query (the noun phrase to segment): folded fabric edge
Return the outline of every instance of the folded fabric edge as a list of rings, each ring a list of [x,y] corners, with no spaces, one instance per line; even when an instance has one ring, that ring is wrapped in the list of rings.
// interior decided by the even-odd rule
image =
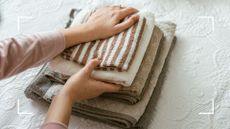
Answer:
[[[134,127],[128,129],[142,129],[147,128],[148,124],[149,126],[150,120],[151,119],[148,119],[150,112],[153,112],[153,110],[157,101],[156,98],[159,98],[156,95],[158,94],[155,92],[160,91],[155,89],[160,89],[160,86],[162,86],[164,82],[164,78],[165,79],[168,68],[168,64],[170,59],[171,54],[175,46],[177,38],[176,37],[175,35],[172,42],[172,45],[170,49],[166,59],[161,73],[159,77],[156,85],[154,89],[153,93],[151,97],[144,113],[140,118],[137,123]],[[154,104],[151,104],[151,102],[154,102]]]
[[[140,101],[145,91],[149,85],[149,82],[151,78],[153,71],[153,67],[151,67],[150,72],[149,70],[148,76],[146,80],[144,85],[145,85],[140,93],[141,94],[132,93],[134,92],[129,92],[127,91],[128,87],[124,87],[124,90],[116,93],[106,93],[101,96],[107,97],[111,99],[115,99],[115,100],[124,102],[128,104],[132,104],[131,105],[135,104],[139,101]],[[161,37],[160,42],[157,50],[156,55],[154,59],[154,61],[152,65],[153,66],[157,63],[156,60],[157,62],[157,57],[158,57],[160,53],[160,49],[163,43],[162,43],[164,38],[163,35],[163,31],[162,33],[162,39]]]

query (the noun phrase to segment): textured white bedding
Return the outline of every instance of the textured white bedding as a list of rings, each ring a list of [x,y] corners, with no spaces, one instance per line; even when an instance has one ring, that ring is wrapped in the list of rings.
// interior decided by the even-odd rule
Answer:
[[[74,7],[89,7],[92,5],[115,3],[115,4],[122,3],[126,5],[131,5],[137,8],[142,9],[149,10],[155,13],[156,21],[163,20],[171,20],[177,24],[177,42],[170,59],[167,76],[162,87],[156,89],[154,96],[155,97],[151,104],[153,106],[150,119],[149,129],[230,129],[230,78],[230,42],[230,17],[228,16],[230,11],[230,0],[147,0],[119,0],[65,0],[0,0],[0,39],[16,35],[22,33],[31,33],[48,30],[64,28],[70,9]],[[8,79],[0,81],[0,129],[38,129],[48,108],[38,104],[29,100],[24,96],[23,92],[25,88],[35,75],[39,68],[34,68]],[[97,128],[106,129],[110,128],[110,126],[72,116],[70,124],[70,129]],[[211,110],[214,105],[215,110]]]

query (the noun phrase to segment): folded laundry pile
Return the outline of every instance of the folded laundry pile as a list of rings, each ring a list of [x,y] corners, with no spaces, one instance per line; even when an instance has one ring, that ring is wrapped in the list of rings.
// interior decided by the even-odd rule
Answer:
[[[166,22],[154,23],[153,16],[148,13],[139,13],[143,20],[141,20],[135,25],[126,31],[128,38],[133,38],[131,47],[137,47],[129,52],[133,51],[133,60],[128,64],[127,71],[119,69],[122,71],[111,69],[98,69],[93,73],[93,77],[97,78],[104,81],[116,83],[124,85],[118,93],[108,93],[96,98],[75,103],[73,107],[73,114],[87,118],[107,123],[123,128],[139,128],[137,123],[145,111],[158,80],[163,76],[162,73],[163,68],[174,42],[174,37],[176,25],[170,22]],[[36,101],[51,102],[53,97],[60,91],[68,77],[83,68],[82,64],[86,63],[88,59],[82,62],[74,61],[76,55],[79,51],[80,46],[76,46],[67,50],[57,57],[47,65],[45,65],[25,91],[26,96]],[[74,19],[72,24],[79,24],[90,11],[81,11],[78,13],[74,13]],[[114,38],[120,39],[125,31],[106,40],[111,40],[110,47],[107,47],[107,50],[114,49],[112,46]],[[130,32],[136,25],[136,35],[132,37]],[[93,42],[96,49],[95,43],[100,42],[100,40]],[[110,65],[116,69],[118,65],[113,65]],[[144,27],[143,31],[137,29]],[[128,43],[129,39],[124,41]],[[93,45],[88,52],[92,50]],[[139,34],[143,34],[140,38]],[[89,42],[88,49],[91,44]],[[108,57],[104,55],[105,59]],[[86,52],[87,46],[84,51]],[[144,21],[146,25],[143,25]],[[133,46],[132,44],[137,44]]]

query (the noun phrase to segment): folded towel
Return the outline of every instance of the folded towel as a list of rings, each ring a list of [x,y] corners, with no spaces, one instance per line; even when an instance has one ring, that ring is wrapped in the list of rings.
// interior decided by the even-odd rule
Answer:
[[[139,102],[134,105],[129,105],[108,99],[109,98],[99,97],[89,100],[82,101],[74,104],[73,109],[73,114],[95,120],[100,121],[118,126],[122,128],[130,128],[135,127],[140,128],[137,124],[138,121],[143,114],[155,87],[159,78],[163,68],[165,62],[171,47],[172,47],[172,41],[174,36],[175,28],[175,24],[169,23],[161,23],[158,25],[164,33],[164,38],[161,43],[161,48],[155,61],[151,71],[147,80],[146,79],[145,87],[146,89],[143,94],[142,98]],[[43,74],[47,69],[46,65],[28,88],[25,91],[25,95],[29,98],[31,98],[37,101],[45,101],[50,103],[54,95],[58,93],[58,91],[64,86],[59,83],[53,82]],[[93,129],[99,129],[96,125],[95,127],[90,127]],[[148,61],[152,61],[151,57]]]
[[[162,31],[156,26],[155,25],[154,30],[150,42],[144,57],[141,65],[133,82],[131,86],[129,87],[122,87],[120,91],[116,93],[108,93],[104,94],[104,96],[109,97],[116,100],[130,104],[134,104],[138,102],[141,99],[142,93],[143,92],[145,88],[144,87],[149,74],[155,59],[158,52],[159,51],[160,43],[161,40],[163,35]],[[48,70],[45,72],[45,76],[46,76],[51,80],[64,84],[65,82],[69,77],[68,75],[64,75],[53,71],[52,70]],[[67,66],[68,66],[68,64],[64,65]]]
[[[102,61],[98,69],[111,70],[123,71],[127,71],[131,63],[133,58],[135,55],[136,49],[141,38],[145,27],[146,21],[146,20],[143,16],[141,17],[140,17],[139,21],[131,27],[123,32],[106,39],[98,40],[81,44],[64,50],[61,54],[62,57],[68,60],[76,62],[84,65],[94,58],[101,57]],[[75,20],[75,22],[82,21],[82,19],[77,17],[78,20]],[[86,13],[83,19],[89,15],[87,14]],[[83,20],[83,22],[84,22],[88,20]],[[73,25],[75,24],[77,23],[73,23]]]
[[[93,78],[100,80],[117,84],[120,84],[124,86],[130,86],[132,83],[137,73],[144,56],[150,41],[152,33],[153,33],[154,25],[154,15],[150,13],[144,12],[140,12],[140,16],[146,18],[145,29],[143,30],[143,34],[138,46],[136,50],[136,53],[132,62],[130,65],[129,69],[126,71],[121,72],[117,71],[113,71],[95,70],[94,71],[92,75]],[[79,64],[72,61],[66,60],[64,59],[59,55],[50,62],[49,66],[53,72],[54,71],[66,75],[72,75],[80,70],[83,66]],[[80,24],[81,19],[84,19],[85,13],[89,12],[87,9],[86,11],[82,11],[76,15],[73,21],[73,25]],[[135,36],[136,39],[139,36]],[[104,46],[107,43],[103,43]],[[132,29],[131,27],[128,31]],[[72,49],[73,53],[75,52]],[[119,34],[122,35],[123,33]],[[141,28],[141,26],[138,27]]]

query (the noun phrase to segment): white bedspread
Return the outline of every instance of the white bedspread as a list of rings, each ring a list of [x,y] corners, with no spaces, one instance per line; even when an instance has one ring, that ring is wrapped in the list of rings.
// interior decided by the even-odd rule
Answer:
[[[62,28],[64,27],[67,20],[70,9],[76,7],[89,7],[96,4],[122,3],[126,5],[131,5],[137,8],[149,10],[155,13],[156,21],[163,20],[171,20],[177,24],[177,42],[170,59],[167,76],[162,87],[157,89],[154,95],[156,97],[152,105],[154,105],[151,113],[149,129],[229,129],[230,127],[230,47],[230,18],[229,14],[230,10],[230,0],[133,0],[76,0],[0,0],[0,39],[16,35],[22,33],[31,33]],[[38,129],[44,118],[47,108],[29,100],[24,96],[23,91],[39,69],[38,67],[26,71],[18,75],[5,80],[0,81],[0,129]],[[110,126],[72,116],[70,124],[70,129],[82,129],[84,128],[91,129],[95,128],[108,129]]]

